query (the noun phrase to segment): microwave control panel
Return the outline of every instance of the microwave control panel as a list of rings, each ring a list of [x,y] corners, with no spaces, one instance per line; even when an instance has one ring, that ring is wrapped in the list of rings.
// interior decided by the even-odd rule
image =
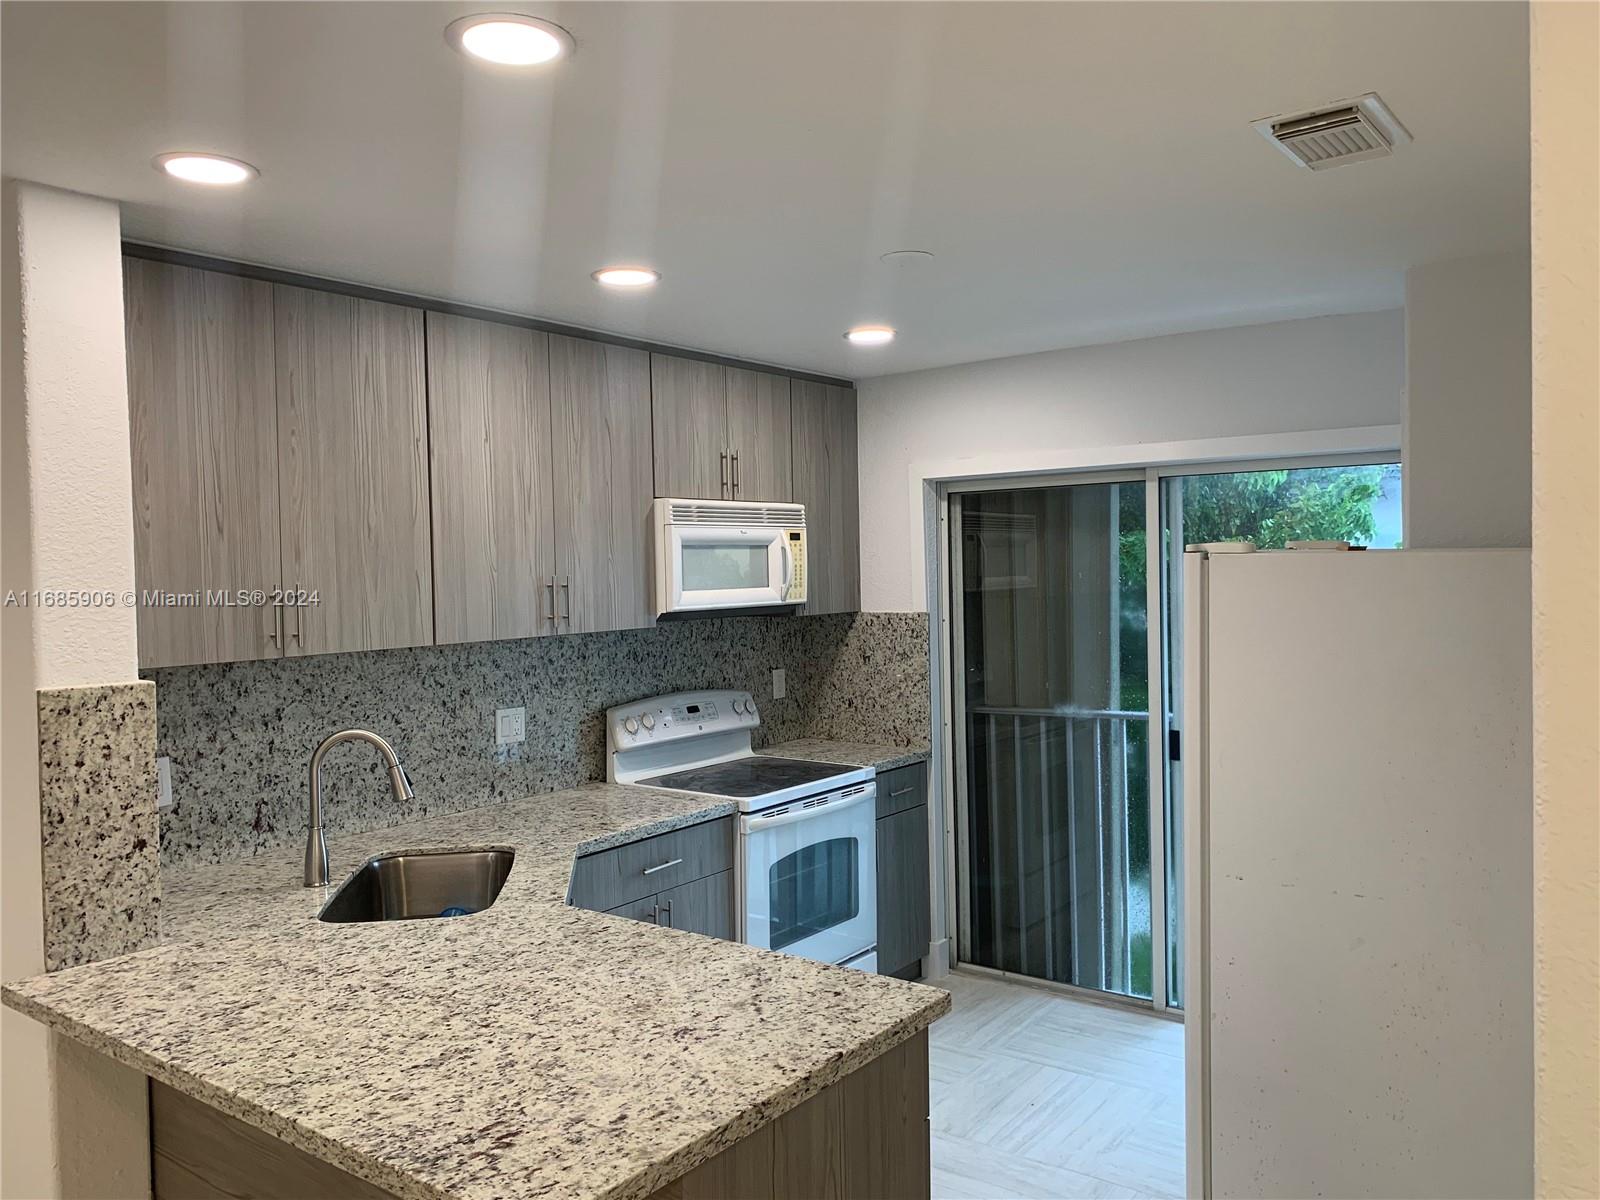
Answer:
[[[784,603],[804,603],[807,598],[806,575],[806,542],[804,529],[789,529],[784,531],[790,557],[791,571],[789,582],[784,594]]]

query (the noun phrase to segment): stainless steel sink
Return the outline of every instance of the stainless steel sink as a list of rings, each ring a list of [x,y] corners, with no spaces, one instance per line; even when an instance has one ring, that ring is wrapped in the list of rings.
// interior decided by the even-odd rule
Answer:
[[[490,908],[499,894],[513,865],[514,852],[506,849],[465,850],[384,855],[370,859],[336,892],[318,915],[321,921],[340,923],[414,919],[464,915]]]

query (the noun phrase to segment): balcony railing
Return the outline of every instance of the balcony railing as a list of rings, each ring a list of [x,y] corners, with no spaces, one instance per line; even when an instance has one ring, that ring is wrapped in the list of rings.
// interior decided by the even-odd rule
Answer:
[[[1148,898],[1130,900],[1129,790],[1145,790],[1142,749],[1130,748],[1135,727],[1142,738],[1148,726],[1147,712],[1106,709],[971,706],[967,711],[969,930],[973,962],[1080,986],[1128,993],[1134,991],[1135,934],[1149,931]],[[1140,863],[1136,872],[1146,878],[1147,867]]]

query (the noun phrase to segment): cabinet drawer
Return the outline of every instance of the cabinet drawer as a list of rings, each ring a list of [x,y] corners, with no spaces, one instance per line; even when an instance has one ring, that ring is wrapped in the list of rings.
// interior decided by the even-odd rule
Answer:
[[[926,763],[918,762],[881,772],[877,776],[876,814],[879,819],[927,803]]]
[[[574,868],[571,889],[571,904],[585,908],[607,911],[681,884],[732,869],[735,829],[732,817],[725,817],[578,858]]]

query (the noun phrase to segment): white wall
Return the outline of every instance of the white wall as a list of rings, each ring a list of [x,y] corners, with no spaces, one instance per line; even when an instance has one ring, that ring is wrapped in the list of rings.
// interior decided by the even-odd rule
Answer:
[[[129,590],[134,587],[131,484],[121,285],[119,211],[113,202],[7,180],[4,193],[3,380],[0,421],[4,445],[0,465],[0,591],[44,588]],[[0,1054],[0,1195],[31,1198],[95,1194],[133,1196],[149,1185],[143,1078],[100,1057],[65,1052],[37,1024],[6,1008]],[[129,682],[137,678],[135,612],[121,604],[94,608],[5,606],[0,617],[4,658],[0,692],[0,836],[4,859],[0,972],[7,980],[43,972],[36,688]],[[73,1141],[58,1141],[57,1111],[74,1113]]]
[[[1406,275],[1406,386],[1403,473],[1405,544],[1412,548],[1524,547],[1531,545],[1529,261],[1525,253],[1508,253],[1445,261],[1411,268]]]
[[[1600,5],[1537,2],[1532,6],[1533,502],[1535,889],[1536,1194],[1545,1198],[1600,1196],[1600,863],[1600,749],[1600,489],[1600,250],[1596,229],[1600,197]]]
[[[1161,456],[1156,444],[1400,424],[1404,375],[1404,319],[1399,310],[1315,318],[1087,347],[878,378],[859,384],[863,608],[875,612],[925,608],[923,527],[912,501],[915,479],[1092,464],[1096,448],[1151,446],[1153,462]]]

